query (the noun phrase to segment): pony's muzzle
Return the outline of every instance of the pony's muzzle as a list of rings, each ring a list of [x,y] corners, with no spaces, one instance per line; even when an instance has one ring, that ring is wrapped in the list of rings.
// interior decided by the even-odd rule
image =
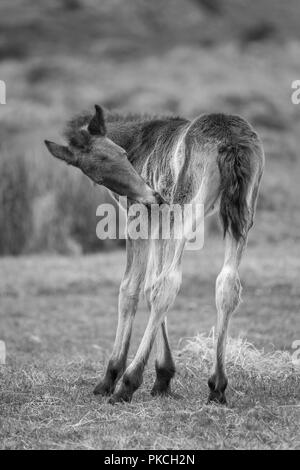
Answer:
[[[164,204],[168,204],[168,202],[162,197],[160,193],[149,188],[149,191],[146,197],[139,198],[138,202],[139,202],[147,206],[148,207],[154,204],[158,205],[160,206]]]
[[[156,204],[160,205],[167,204],[169,203],[161,196],[161,194],[155,191],[154,193],[156,201]]]

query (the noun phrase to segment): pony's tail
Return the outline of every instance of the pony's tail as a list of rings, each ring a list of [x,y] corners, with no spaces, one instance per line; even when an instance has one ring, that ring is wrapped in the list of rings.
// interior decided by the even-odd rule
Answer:
[[[222,221],[224,237],[229,230],[236,241],[246,237],[249,217],[248,216],[247,195],[251,177],[251,156],[252,152],[249,147],[240,143],[235,144],[227,144],[219,146],[217,160],[221,178],[220,216]]]

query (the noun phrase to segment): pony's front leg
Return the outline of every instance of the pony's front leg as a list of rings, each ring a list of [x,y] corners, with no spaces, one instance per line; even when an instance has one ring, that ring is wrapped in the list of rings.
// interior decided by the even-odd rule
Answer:
[[[126,249],[127,251],[127,261],[126,270],[120,288],[119,296],[118,319],[118,323],[115,341],[112,353],[103,379],[95,388],[94,394],[109,395],[113,393],[118,380],[122,375],[125,369],[133,322],[137,309],[140,291],[144,278],[147,264],[148,254],[148,240],[137,240],[127,239]]]
[[[142,340],[134,359],[126,370],[116,391],[110,400],[110,404],[120,401],[130,401],[134,393],[142,383],[144,369],[149,357],[153,343],[155,339],[158,329],[161,327],[162,321],[171,305],[172,305],[175,299],[181,283],[181,270],[180,266],[173,266],[166,271],[160,274],[154,283],[150,297],[151,307],[150,317]]]

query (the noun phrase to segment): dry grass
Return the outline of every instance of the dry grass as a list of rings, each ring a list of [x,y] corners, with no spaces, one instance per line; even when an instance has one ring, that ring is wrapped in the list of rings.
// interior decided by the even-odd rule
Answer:
[[[228,338],[226,357],[227,368],[233,372],[235,369],[243,371],[250,376],[253,374],[259,379],[283,381],[300,372],[300,370],[297,365],[293,363],[292,356],[288,351],[275,351],[267,352],[258,349],[244,338],[241,337],[236,339]],[[214,348],[215,332],[213,328],[211,332],[208,336],[200,334],[193,338],[186,340],[187,343],[179,354],[185,357],[187,366],[198,367],[204,370],[206,365],[208,374],[214,357]]]
[[[143,387],[137,394],[131,404],[110,406],[103,400],[96,399],[91,395],[92,388],[102,368],[93,360],[79,357],[67,362],[63,358],[49,361],[41,371],[39,363],[28,365],[21,370],[8,367],[2,379],[1,406],[1,447],[5,449],[19,448],[28,449],[36,448],[93,449],[192,449],[197,448],[292,449],[299,448],[299,423],[300,413],[299,392],[300,380],[299,371],[292,365],[290,354],[279,351],[267,355],[244,341],[230,339],[228,351],[228,371],[231,382],[228,394],[230,405],[226,408],[205,404],[207,392],[206,380],[211,362],[207,358],[211,353],[211,337],[199,336],[177,354],[178,373],[174,385],[175,391],[181,394],[181,399],[151,399],[149,391],[154,379],[153,372],[147,371]]]
[[[228,353],[228,408],[207,404],[207,380],[211,366],[212,334],[208,334],[215,322],[214,295],[214,281],[222,260],[222,246],[212,239],[201,253],[186,253],[183,287],[169,316],[170,337],[176,354],[177,372],[173,387],[182,399],[153,399],[149,393],[154,380],[153,357],[146,371],[143,384],[130,404],[107,405],[107,401],[93,396],[92,390],[103,370],[111,349],[116,321],[117,294],[124,258],[123,252],[76,258],[46,257],[3,258],[0,278],[1,292],[1,338],[6,341],[8,357],[7,365],[0,368],[0,448],[13,449],[66,449],[189,449],[198,448],[299,449],[300,405],[300,370],[291,362],[292,342],[300,337],[298,316],[300,305],[298,278],[300,269],[297,246],[285,246],[267,251],[266,247],[249,245],[241,272],[244,289],[244,302],[232,322]],[[136,349],[147,320],[146,304],[142,302],[136,319],[131,356]]]

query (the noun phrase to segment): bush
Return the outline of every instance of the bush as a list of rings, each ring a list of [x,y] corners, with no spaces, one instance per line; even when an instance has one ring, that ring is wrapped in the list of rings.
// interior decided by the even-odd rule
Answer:
[[[17,255],[25,251],[31,235],[32,221],[32,196],[33,196],[28,169],[25,158],[20,156],[10,156],[5,152],[1,152],[0,169],[0,254],[4,255],[8,254]]]
[[[52,164],[42,158],[35,161],[33,156],[29,158],[9,155],[3,152],[1,156],[0,169],[0,255],[17,255],[29,252],[33,253],[42,252],[66,254],[76,254],[82,252],[92,252],[106,248],[113,248],[124,243],[117,240],[99,240],[96,235],[96,225],[98,221],[96,215],[96,207],[103,202],[112,202],[111,198],[103,188],[92,185],[88,178],[77,171],[58,163]]]

